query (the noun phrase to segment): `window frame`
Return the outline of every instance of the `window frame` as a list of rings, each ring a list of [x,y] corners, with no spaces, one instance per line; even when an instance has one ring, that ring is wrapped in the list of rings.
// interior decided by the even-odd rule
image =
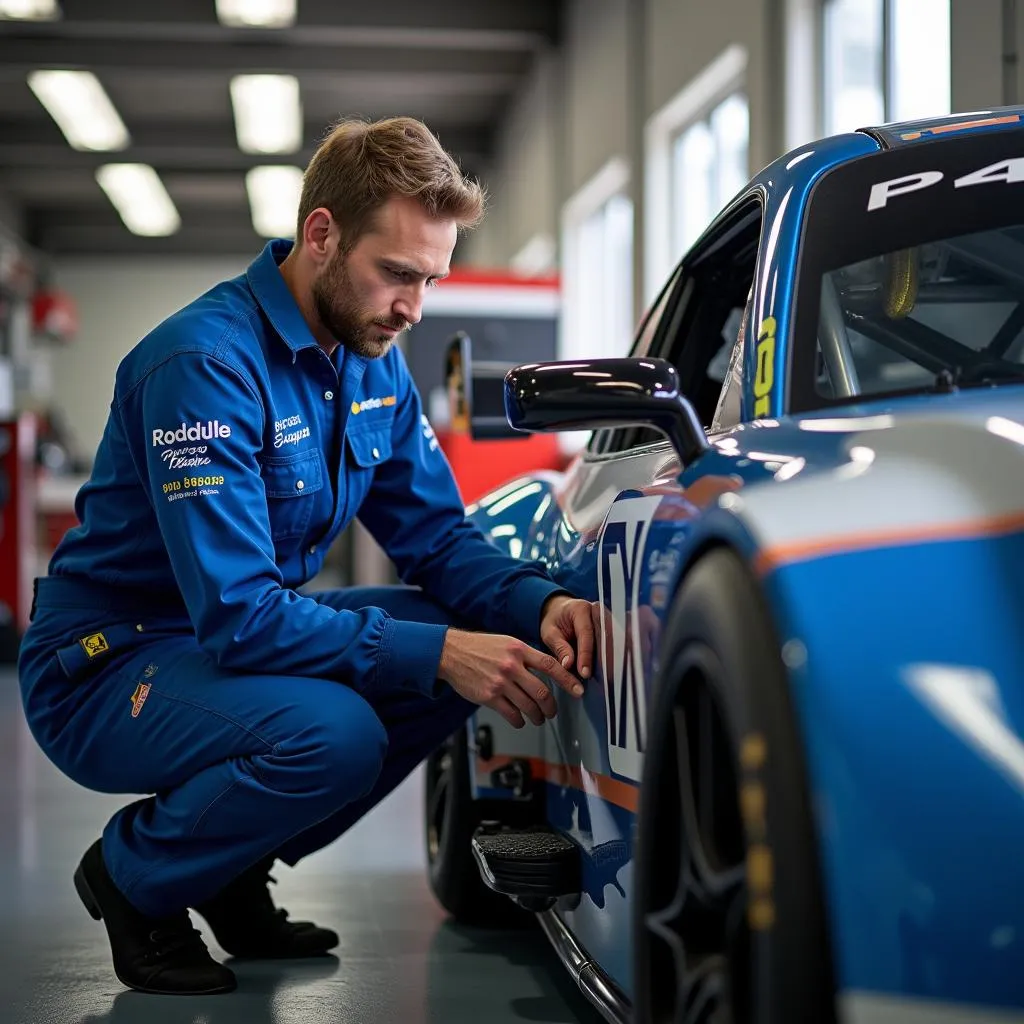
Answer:
[[[748,295],[755,285],[760,261],[766,213],[765,195],[760,187],[752,185],[725,210],[716,219],[697,245],[683,261],[683,285],[699,281],[702,261],[713,259],[738,236],[746,233],[756,220],[757,233]],[[697,282],[684,303],[677,304],[673,312],[673,322],[662,335],[662,348],[650,354],[670,361],[680,375],[680,386],[684,396],[690,393],[695,381],[686,377],[687,372],[681,364],[682,351],[693,352],[693,342],[688,333],[693,324],[693,317],[705,309],[704,298],[706,290]],[[741,328],[749,335],[751,327],[749,316],[741,322]],[[728,425],[723,430],[745,422],[742,412],[737,424]],[[747,295],[736,309],[747,307]],[[739,332],[732,344],[731,355],[739,339]],[[722,383],[722,390],[728,386],[728,376]],[[746,379],[742,383],[744,397],[746,392]],[[671,337],[666,342],[665,337],[671,332]],[[741,399],[741,410],[746,404]],[[710,432],[711,421],[706,426]]]
[[[895,109],[896,100],[894,63],[897,47],[895,32],[896,19],[893,7],[899,0],[879,0],[881,7],[881,23],[878,27],[881,39],[881,80],[879,84],[882,98],[882,116],[878,124],[912,120],[916,118],[898,114]],[[863,124],[840,127],[829,126],[831,95],[834,91],[826,65],[828,18],[828,7],[839,0],[817,0],[815,39],[815,55],[817,86],[816,93],[820,96],[816,120],[819,134],[829,136],[868,126]],[[790,33],[801,32],[801,39],[806,39],[805,25],[807,0],[787,0],[791,17]],[[949,60],[949,109],[943,110],[937,109],[925,116],[944,116],[952,113],[952,40],[950,37]]]
[[[571,350],[571,339],[581,337],[584,332],[578,328],[580,291],[579,236],[586,222],[616,196],[622,196],[634,203],[630,190],[631,170],[627,161],[619,155],[608,160],[563,206],[560,221],[562,245],[562,301],[560,307],[556,354],[558,359],[579,358],[579,353]],[[588,431],[573,431],[558,434],[558,444],[563,453],[574,454],[583,447],[589,450],[595,435],[586,438]],[[624,285],[628,290],[628,304],[631,310],[635,304],[632,266]],[[636,209],[633,203],[631,244],[635,253],[636,229]]]
[[[718,104],[739,91],[749,98],[747,83],[748,50],[739,44],[732,44],[724,50],[666,104],[648,119],[644,131],[645,196],[644,201],[644,273],[643,292],[645,301],[651,303],[682,254],[673,252],[671,219],[672,183],[672,152],[675,139],[689,127],[707,117]],[[749,170],[749,144],[748,140],[748,174]]]

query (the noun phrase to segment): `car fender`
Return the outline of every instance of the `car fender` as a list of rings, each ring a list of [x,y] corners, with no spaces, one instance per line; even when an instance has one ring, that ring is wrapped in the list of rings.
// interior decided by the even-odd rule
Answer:
[[[803,479],[760,485],[723,497],[703,525],[708,533],[737,540],[764,592],[788,673],[812,791],[839,987],[1004,1005],[1024,1004],[1024,979],[1016,968],[1024,941],[1024,899],[1019,881],[1024,835],[1024,566],[1024,448],[975,424],[919,422],[849,439],[849,461]]]

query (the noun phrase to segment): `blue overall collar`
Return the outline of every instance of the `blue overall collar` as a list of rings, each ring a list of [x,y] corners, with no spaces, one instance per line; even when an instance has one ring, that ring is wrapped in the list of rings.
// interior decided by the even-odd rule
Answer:
[[[291,250],[293,243],[287,239],[272,239],[246,270],[246,277],[254,296],[278,334],[294,354],[304,348],[317,347],[317,343],[306,322],[278,267]]]

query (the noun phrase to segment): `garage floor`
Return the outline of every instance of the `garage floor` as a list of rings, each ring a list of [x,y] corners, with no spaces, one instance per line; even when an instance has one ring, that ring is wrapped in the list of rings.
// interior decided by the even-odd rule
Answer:
[[[72,889],[71,876],[78,858],[121,799],[86,792],[63,777],[40,755],[23,723],[14,671],[0,668],[0,1020],[7,1024],[222,1024],[424,1024],[486,1021],[490,1024],[599,1022],[538,934],[491,933],[456,927],[447,921],[427,890],[424,874],[418,773],[344,838],[292,870],[278,864],[274,897],[293,917],[313,919],[340,931],[338,957],[284,964],[270,962],[232,964],[240,982],[236,993],[214,997],[158,997],[127,991],[112,974],[104,931],[85,912]],[[213,955],[222,956],[207,932]]]

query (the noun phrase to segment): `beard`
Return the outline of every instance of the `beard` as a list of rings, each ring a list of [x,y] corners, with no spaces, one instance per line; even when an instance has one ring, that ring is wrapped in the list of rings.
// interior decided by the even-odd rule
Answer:
[[[345,348],[364,358],[377,359],[387,354],[396,338],[383,333],[381,327],[389,327],[401,333],[410,326],[404,319],[396,321],[359,304],[342,252],[338,250],[320,276],[312,282],[312,295],[316,312],[323,326]]]

